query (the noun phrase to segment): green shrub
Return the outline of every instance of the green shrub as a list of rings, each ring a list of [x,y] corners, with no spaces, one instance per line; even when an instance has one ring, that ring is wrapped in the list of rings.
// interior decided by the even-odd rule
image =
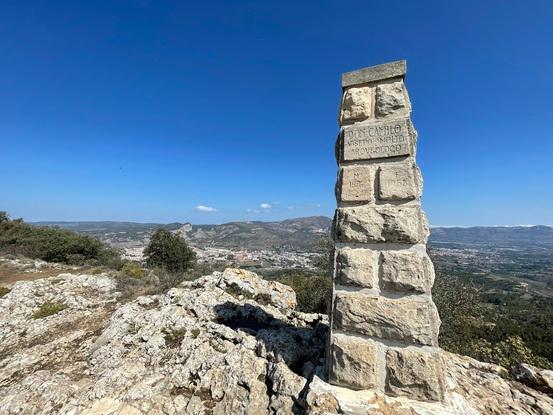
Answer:
[[[512,318],[515,314],[512,310],[508,316],[501,315],[489,304],[485,304],[479,290],[472,285],[463,283],[456,279],[442,276],[438,273],[435,280],[432,295],[442,321],[439,338],[440,346],[446,350],[457,354],[466,355],[481,361],[497,364],[507,368],[520,363],[528,363],[542,368],[553,369],[553,362],[545,357],[539,355],[523,337],[527,336],[528,328],[519,326]],[[545,336],[545,330],[542,329],[541,336]]]
[[[324,275],[332,275],[334,256],[334,242],[330,237],[326,237],[319,240],[316,245],[316,251],[321,255],[315,259],[313,265],[318,268],[320,272]]]
[[[122,267],[120,272],[124,275],[133,278],[137,279],[141,279],[145,277],[147,275],[147,271],[139,264],[135,262],[127,262]]]
[[[474,287],[460,282],[454,278],[444,277],[437,273],[432,291],[433,298],[442,321],[440,332],[440,345],[447,350],[452,352],[466,355],[472,347],[472,343],[480,338],[479,333],[484,322],[489,322],[493,320],[493,316],[489,314],[488,310],[482,306],[479,291]]]
[[[56,228],[31,226],[20,219],[10,220],[3,211],[0,215],[0,252],[8,254],[22,255],[30,258],[75,265],[104,265],[118,269],[121,265],[120,255],[116,250],[93,238],[70,231]]]
[[[45,317],[56,314],[68,307],[65,304],[57,302],[47,302],[42,304],[38,310],[33,314],[33,318],[36,319],[44,318]]]
[[[181,273],[189,269],[194,265],[196,258],[195,252],[189,248],[183,238],[169,231],[162,229],[158,229],[151,238],[150,242],[144,251],[144,255],[146,258],[146,263],[149,268],[162,268],[171,273]]]
[[[164,337],[166,344],[170,347],[176,347],[180,346],[181,343],[184,338],[186,333],[186,329],[182,328],[184,329],[178,329],[168,330],[164,332]]]
[[[10,289],[6,287],[2,286],[0,286],[0,298],[4,296],[5,295],[10,292]]]
[[[322,275],[318,275],[308,271],[291,269],[293,270],[281,270],[270,278],[289,286],[296,292],[297,310],[308,313],[328,313],[328,308],[330,301],[332,286],[332,280],[330,276]]]

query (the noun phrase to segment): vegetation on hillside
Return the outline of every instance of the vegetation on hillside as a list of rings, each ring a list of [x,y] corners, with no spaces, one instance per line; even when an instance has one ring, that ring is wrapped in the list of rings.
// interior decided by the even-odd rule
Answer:
[[[118,268],[122,265],[119,253],[114,249],[93,238],[57,228],[31,226],[20,219],[11,220],[6,212],[0,212],[0,253],[6,253],[25,256],[30,258],[75,265],[104,265],[114,268]]]
[[[498,364],[508,368],[513,365],[523,362],[547,369],[553,369],[553,308],[548,297],[496,293],[487,289],[490,282],[482,277],[470,278],[459,272],[460,267],[452,268],[444,268],[436,263],[436,277],[432,293],[442,321],[440,332],[440,346],[446,350],[459,354],[470,356],[478,360]],[[326,313],[331,293],[331,255],[323,254],[319,263],[320,269],[316,272],[296,269],[278,271],[268,276],[290,286],[296,291],[299,311]],[[321,252],[332,252],[332,244],[325,239],[320,242]]]
[[[183,238],[165,229],[161,228],[154,233],[144,252],[146,268],[136,262],[126,262],[117,277],[118,288],[122,293],[124,299],[130,300],[140,295],[156,294],[165,292],[170,288],[178,286],[181,282],[193,280],[201,276],[211,274],[215,269],[209,265],[197,263],[195,252],[188,246]]]
[[[0,286],[0,298],[9,293],[10,291],[10,289],[6,287],[2,286]]]
[[[494,363],[507,367],[523,362],[547,369],[553,369],[553,311],[550,306],[539,310],[529,302],[515,295],[501,296],[483,294],[476,284],[462,283],[458,278],[442,276],[438,272],[433,289],[433,297],[442,320],[440,332],[440,346],[448,351],[472,357],[478,360]]]
[[[58,313],[68,307],[65,304],[57,302],[44,302],[40,307],[33,315],[33,318],[36,319],[44,318]]]
[[[196,259],[195,252],[188,246],[183,238],[171,232],[164,229],[158,229],[152,236],[148,245],[143,252],[146,259],[146,263],[149,268],[161,268],[170,273],[183,273],[194,266]]]
[[[262,275],[267,279],[274,280],[291,287],[296,292],[297,305],[296,310],[308,313],[321,313],[325,314],[329,312],[329,308],[332,285],[332,280],[326,271],[299,269],[281,269],[277,270],[272,270],[264,271]]]

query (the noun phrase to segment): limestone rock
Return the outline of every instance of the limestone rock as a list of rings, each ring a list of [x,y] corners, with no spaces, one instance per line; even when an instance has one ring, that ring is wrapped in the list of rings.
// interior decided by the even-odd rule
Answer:
[[[525,363],[521,363],[511,368],[510,371],[511,375],[517,380],[533,388],[541,391],[553,397],[553,371],[541,369]]]
[[[310,383],[306,399],[306,415],[316,415],[346,414],[353,415],[483,415],[498,414],[547,415],[553,414],[553,399],[544,394],[517,382],[506,380],[503,376],[505,369],[495,365],[483,363],[470,358],[449,353],[443,351],[443,360],[446,376],[443,402],[425,402],[402,397],[387,396],[376,390],[363,390],[355,391],[326,383],[322,367],[317,369],[316,375]]]
[[[275,281],[268,281],[260,278],[252,272],[240,269],[227,268],[223,273],[217,282],[217,286],[228,292],[232,292],[239,296],[241,295],[247,298],[252,298],[261,303],[267,302],[278,308],[285,310],[293,310],[296,306],[296,296],[294,291],[289,287]]]
[[[406,396],[423,401],[442,401],[444,393],[444,386],[442,383],[445,374],[441,357],[438,353],[431,353],[423,351],[404,349],[388,349],[386,356],[386,368],[387,372],[386,383],[386,389],[388,393],[397,396]]]
[[[376,88],[376,95],[375,112],[377,117],[384,117],[399,114],[404,115],[410,111],[410,104],[402,81],[395,82],[379,84]]]
[[[379,168],[378,175],[378,196],[380,200],[389,201],[411,200],[420,198],[421,188],[421,181],[420,174],[417,167],[411,162],[400,163],[385,165]]]
[[[127,304],[117,304],[116,280],[106,275],[95,276],[63,274],[56,278],[17,283],[0,301],[0,413],[9,415],[22,414],[205,414],[292,414],[302,404],[301,393],[308,379],[290,369],[317,363],[323,352],[326,329],[325,316],[305,314],[294,311],[295,295],[289,287],[264,280],[252,272],[231,269],[186,282],[162,295],[143,296]],[[68,309],[42,319],[32,319],[33,311],[46,299],[67,302]]]
[[[336,241],[341,242],[373,243],[384,242],[417,244],[426,242],[429,232],[426,218],[419,206],[413,206],[379,207],[359,207],[339,208],[336,212],[334,235]]]
[[[378,350],[375,342],[341,334],[332,334],[330,342],[332,360],[330,364],[330,371],[329,376],[330,382],[349,387],[353,389],[369,389],[377,387],[378,357]]]
[[[431,301],[425,300],[412,300],[408,297],[403,299],[394,299],[360,293],[344,292],[337,292],[334,299],[333,328],[344,332],[359,333],[364,335],[393,340],[399,340],[407,343],[425,345],[437,346],[437,340],[440,321],[435,305]]]
[[[278,394],[294,398],[298,397],[305,386],[307,380],[303,377],[296,374],[283,362],[275,363],[270,362],[268,368],[268,374],[267,376],[271,383],[271,389]]]
[[[149,415],[204,414],[359,414],[458,415],[513,414],[540,415],[553,413],[553,399],[523,384],[502,379],[503,368],[444,352],[447,378],[444,403],[417,402],[403,397],[390,397],[374,391],[355,391],[330,385],[321,370],[325,362],[322,358],[327,332],[327,316],[301,313],[285,307],[290,301],[290,291],[282,286],[272,285],[255,274],[229,270],[225,273],[217,272],[181,285],[162,294],[143,296],[124,304],[119,302],[116,279],[110,275],[62,274],[56,277],[15,283],[9,293],[0,298],[0,413],[8,415],[54,415],[87,414]],[[44,301],[60,301],[67,305],[66,310],[35,320],[33,314]],[[238,281],[249,291],[247,295],[236,289],[232,282]]]
[[[340,123],[366,119],[371,117],[372,113],[373,92],[371,87],[352,87],[345,90],[342,103],[341,110]]]
[[[426,254],[422,254],[412,251],[382,251],[382,287],[386,289],[398,291],[412,291],[420,293],[429,293],[432,287],[434,280],[434,269],[431,261]]]
[[[391,78],[404,78],[406,73],[406,60],[399,60],[401,61],[396,61],[369,67],[356,70],[342,74],[342,87],[347,87],[349,86],[384,80]]]
[[[350,202],[368,202],[373,200],[373,180],[371,170],[369,166],[348,166],[341,169],[337,187],[337,198],[339,201]]]
[[[376,256],[376,252],[369,249],[358,248],[358,249],[347,248],[337,249],[336,264],[336,273],[337,283],[344,285],[349,285],[372,289],[375,285],[375,278],[376,274],[375,270]]]
[[[341,129],[340,139],[337,151],[337,158],[340,162],[345,161],[384,159],[392,157],[415,155],[416,149],[417,134],[409,117],[402,117],[400,118],[372,120],[345,126]]]

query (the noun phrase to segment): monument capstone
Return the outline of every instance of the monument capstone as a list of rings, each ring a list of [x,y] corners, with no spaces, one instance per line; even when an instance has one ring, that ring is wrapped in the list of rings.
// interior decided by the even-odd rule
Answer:
[[[343,91],[339,114],[340,131],[336,147],[336,155],[339,167],[336,188],[337,207],[333,223],[334,253],[334,278],[331,317],[331,329],[327,356],[329,381],[336,385],[359,390],[371,389],[392,396],[402,396],[421,401],[442,401],[444,396],[444,368],[438,342],[440,320],[431,296],[435,270],[425,248],[429,232],[426,217],[421,208],[422,176],[415,160],[417,135],[411,120],[411,104],[405,87],[406,61],[398,61],[342,74]]]

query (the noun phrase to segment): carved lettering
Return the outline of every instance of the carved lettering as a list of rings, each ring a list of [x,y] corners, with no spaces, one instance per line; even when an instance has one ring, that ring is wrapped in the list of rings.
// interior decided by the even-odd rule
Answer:
[[[350,167],[344,167],[341,171],[341,184],[338,196],[339,200],[356,202],[363,201],[371,201],[373,193],[373,181],[371,171],[368,166],[352,166]]]
[[[370,124],[356,125],[345,127],[343,131],[343,160],[355,160],[379,158],[391,157],[411,154],[413,147],[413,141],[409,127],[409,119],[403,119],[384,122],[374,122]]]

